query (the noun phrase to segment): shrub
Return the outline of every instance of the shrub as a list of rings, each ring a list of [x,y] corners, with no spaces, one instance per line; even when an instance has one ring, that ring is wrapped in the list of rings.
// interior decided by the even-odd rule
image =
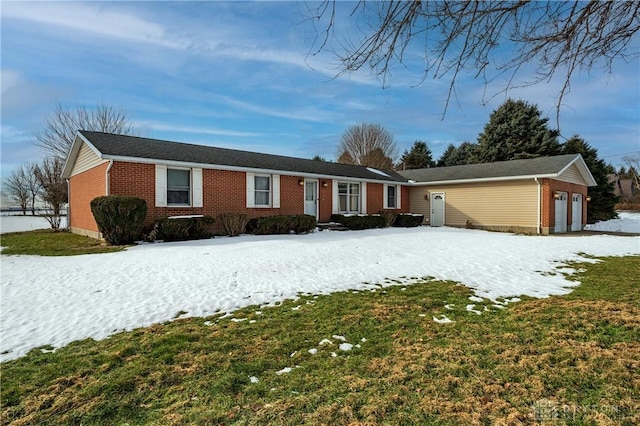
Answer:
[[[417,227],[423,224],[424,219],[424,215],[414,214],[399,214],[397,217],[393,226],[396,227]]]
[[[301,234],[308,233],[312,231],[316,228],[317,224],[315,216],[303,214],[301,215],[297,215],[293,216],[292,230],[297,234]]]
[[[147,206],[144,200],[136,197],[124,196],[101,196],[92,200],[90,204],[92,213],[96,221],[99,230],[107,242],[114,245],[131,244],[140,236],[140,230],[147,213]]]
[[[157,222],[152,233],[153,239],[157,239],[169,242],[212,238],[214,234],[213,226],[215,222],[214,218],[210,216],[199,216],[195,217],[183,217],[163,218]]]
[[[226,213],[218,215],[218,221],[221,223],[224,230],[228,236],[237,236],[245,232],[248,222],[248,218],[246,214],[240,213]]]
[[[391,210],[381,210],[379,213],[380,215],[384,220],[385,227],[389,227],[393,226],[398,215],[397,211]]]
[[[380,215],[350,215],[332,214],[329,221],[339,223],[350,230],[360,230],[378,228],[383,228],[385,225],[385,219]]]
[[[316,225],[316,221],[315,217],[308,215],[279,215],[275,216],[269,216],[256,218],[249,220],[247,227],[248,232],[257,235],[287,234],[291,232],[298,234],[309,232],[314,229]]]

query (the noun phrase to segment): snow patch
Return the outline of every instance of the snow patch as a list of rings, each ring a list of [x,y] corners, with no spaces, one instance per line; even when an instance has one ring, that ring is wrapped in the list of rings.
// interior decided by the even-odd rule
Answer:
[[[433,319],[434,322],[441,324],[451,323],[455,322],[444,315],[440,315],[440,318],[434,316]]]
[[[353,347],[353,344],[347,343],[342,343],[339,345],[339,349],[343,351],[351,351]]]

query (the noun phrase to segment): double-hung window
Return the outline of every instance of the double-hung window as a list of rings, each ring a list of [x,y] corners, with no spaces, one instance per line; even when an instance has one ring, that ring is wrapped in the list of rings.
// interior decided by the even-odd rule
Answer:
[[[400,209],[402,205],[401,200],[401,186],[397,185],[386,184],[384,185],[383,206],[384,209]]]
[[[203,207],[203,193],[202,182],[203,170],[200,168],[186,168],[170,167],[159,164],[155,166],[155,194],[156,196],[155,207]]]
[[[186,206],[190,205],[190,191],[191,174],[189,169],[173,169],[167,168],[167,205]]]
[[[340,212],[349,213],[360,213],[360,184],[356,183],[338,182],[338,194],[339,208]]]
[[[256,175],[254,177],[254,198],[256,206],[269,206],[271,198],[270,194],[271,190],[271,182],[270,176]]]
[[[397,194],[396,196],[397,187],[395,186],[391,185],[387,186],[387,208],[392,209],[398,208],[397,207]]]

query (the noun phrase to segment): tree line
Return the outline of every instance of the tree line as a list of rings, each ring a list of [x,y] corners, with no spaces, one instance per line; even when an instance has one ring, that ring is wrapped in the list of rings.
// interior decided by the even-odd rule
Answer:
[[[489,115],[489,120],[475,142],[466,141],[457,146],[450,144],[436,162],[433,158],[432,152],[425,141],[415,141],[410,150],[405,150],[396,163],[397,146],[391,133],[378,124],[363,123],[351,127],[342,135],[337,152],[337,162],[361,165],[388,170],[401,170],[434,167],[454,166],[567,154],[581,154],[598,185],[588,189],[588,195],[592,198],[586,209],[589,223],[616,218],[615,206],[619,199],[614,192],[615,186],[609,179],[609,173],[615,173],[615,169],[599,157],[597,151],[578,135],[574,135],[563,143],[559,142],[560,131],[549,127],[548,120],[537,106],[522,100],[509,99]]]

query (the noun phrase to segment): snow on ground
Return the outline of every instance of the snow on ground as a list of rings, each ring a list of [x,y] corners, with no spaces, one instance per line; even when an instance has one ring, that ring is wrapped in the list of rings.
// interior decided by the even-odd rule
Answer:
[[[606,221],[598,222],[597,223],[585,226],[585,230],[597,231],[618,232],[633,233],[640,234],[640,212],[618,212],[619,218]]]
[[[307,235],[245,236],[185,242],[145,244],[133,247],[123,252],[64,257],[0,256],[0,360],[16,359],[35,347],[44,345],[63,346],[74,340],[89,338],[103,339],[116,332],[168,321],[176,317],[209,316],[218,312],[230,312],[249,305],[271,305],[302,293],[323,294],[346,290],[371,290],[379,287],[374,284],[407,286],[410,280],[397,277],[432,277],[460,282],[475,290],[475,296],[491,299],[521,295],[543,297],[568,293],[577,284],[556,271],[567,261],[586,260],[579,253],[595,256],[640,255],[640,237],[601,235],[576,237],[554,236],[528,236],[460,229],[423,227],[410,229],[393,228],[350,232],[318,232]]]
[[[0,233],[20,232],[29,231],[40,229],[49,229],[50,225],[46,218],[39,216],[33,216],[29,215],[25,216],[19,215],[2,215],[0,218]],[[63,218],[61,224],[61,228],[66,228],[66,218]]]

